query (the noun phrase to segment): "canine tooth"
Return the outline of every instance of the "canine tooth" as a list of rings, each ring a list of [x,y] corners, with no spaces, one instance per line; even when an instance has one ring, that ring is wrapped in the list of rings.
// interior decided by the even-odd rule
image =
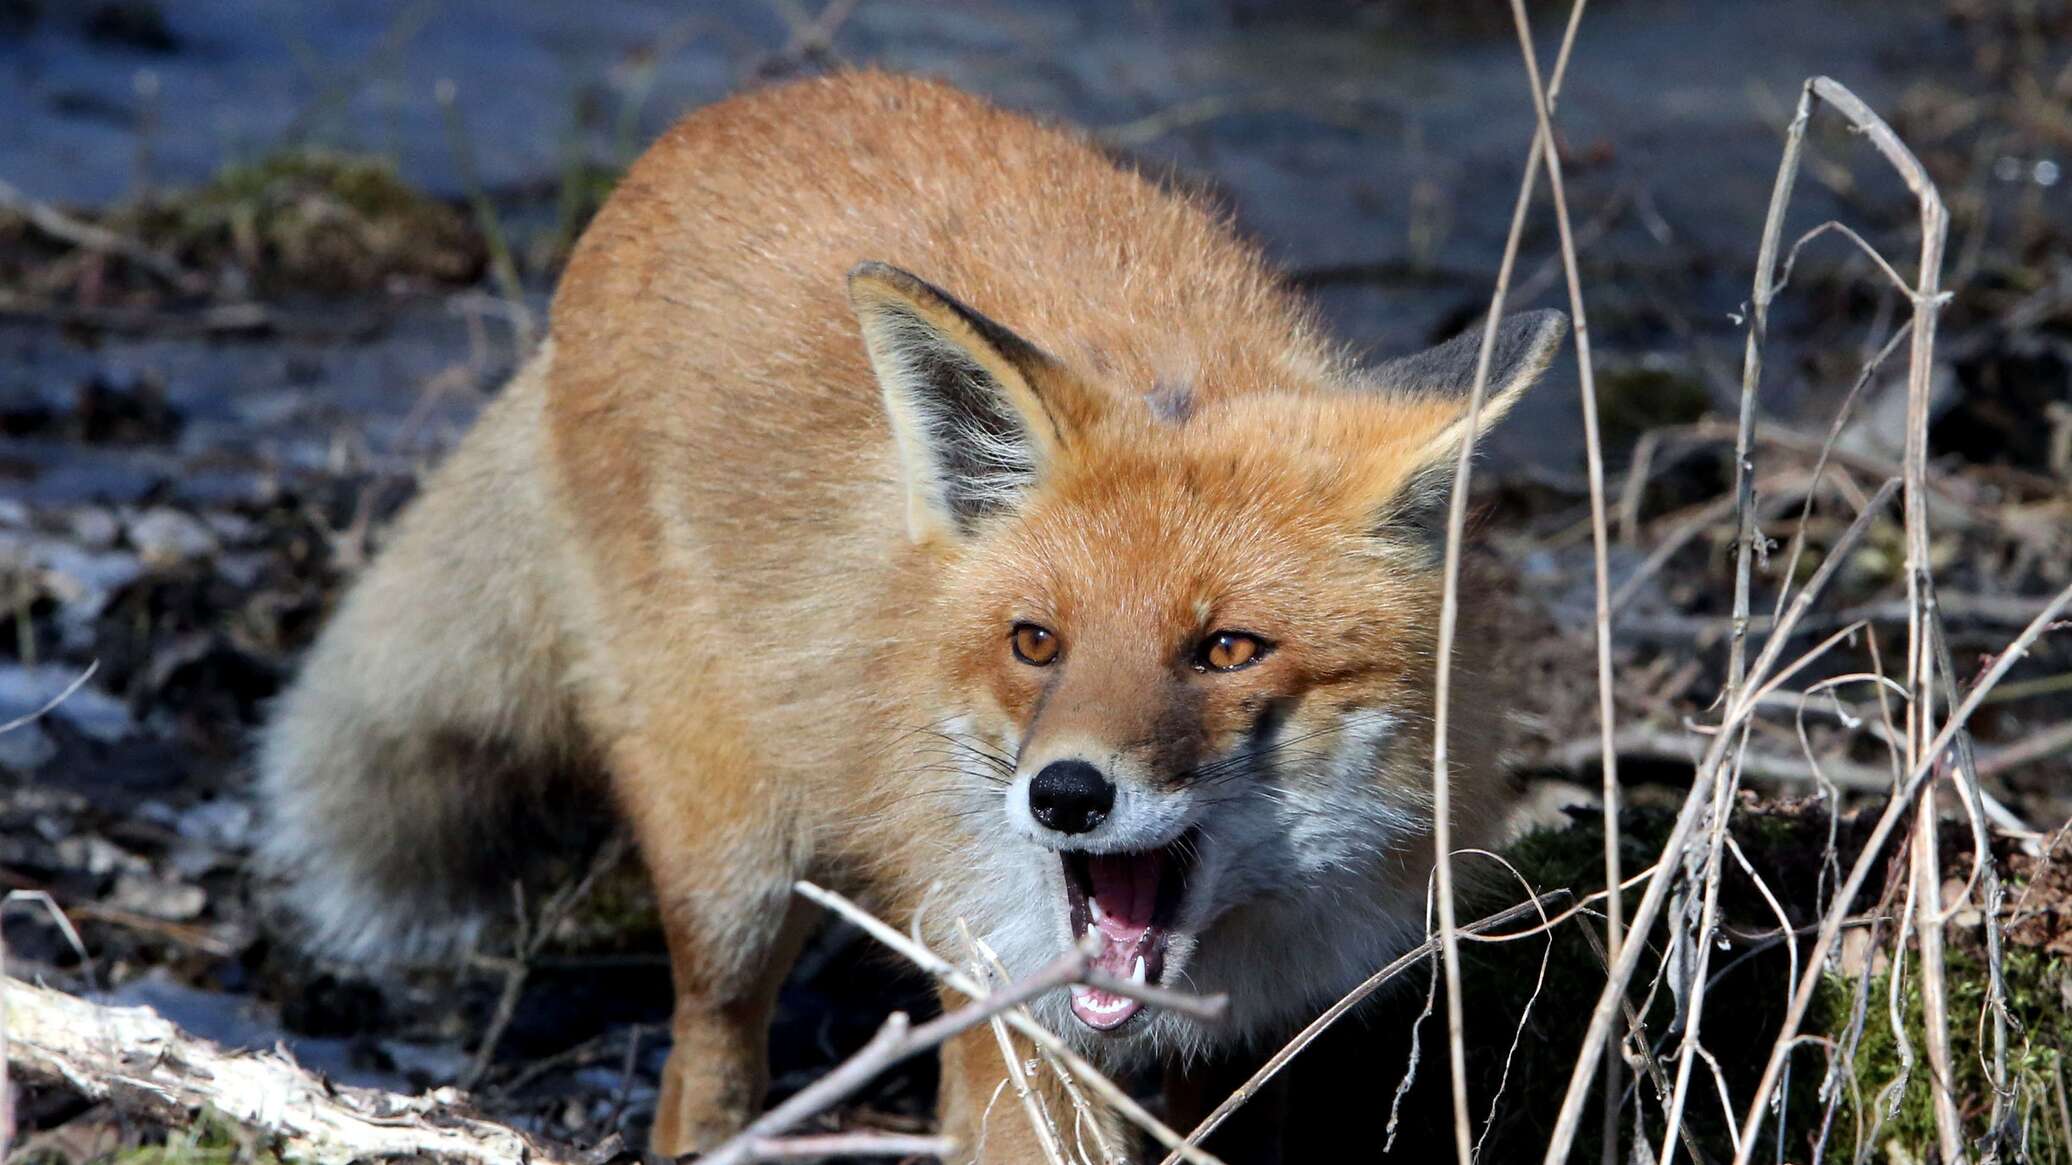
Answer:
[[[1134,962],[1130,976],[1130,981],[1139,986],[1146,985],[1146,965],[1143,955],[1138,955]]]
[[[1097,924],[1105,919],[1106,915],[1099,903],[1098,897],[1088,897],[1088,903],[1092,919]]]

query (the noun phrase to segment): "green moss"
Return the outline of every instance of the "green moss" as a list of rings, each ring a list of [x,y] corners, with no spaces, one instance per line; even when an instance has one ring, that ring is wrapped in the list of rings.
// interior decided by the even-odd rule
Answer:
[[[282,1158],[269,1146],[249,1132],[212,1113],[205,1113],[187,1129],[169,1132],[163,1144],[142,1146],[114,1155],[109,1165],[281,1165]]]
[[[382,159],[303,148],[275,153],[253,162],[227,167],[206,185],[193,190],[161,195],[117,213],[112,226],[205,271],[234,264],[265,289],[356,290],[380,287],[396,277],[439,283],[472,283],[484,268],[485,245],[464,213],[405,184]]]
[[[161,1131],[126,1132],[119,1148],[81,1159],[47,1143],[30,1142],[8,1159],[15,1165],[283,1165],[283,1159],[272,1144],[212,1110],[202,1110],[187,1126]]]
[[[1914,1061],[1908,1072],[1891,1020],[1892,981],[1889,967],[1870,977],[1863,1030],[1840,1095],[1832,1142],[1841,1160],[1857,1157],[1857,1140],[1873,1157],[1896,1162],[1925,1161],[1937,1140],[1916,964],[1909,960],[1900,984],[1899,1008]],[[2072,967],[2044,952],[2009,947],[2002,960],[2008,1018],[2006,1058],[2008,1091],[2002,1109],[2024,1128],[2018,1140],[2027,1145],[2027,1160],[2056,1160],[2072,1154],[2067,1131],[2056,1114],[2066,1038],[2072,1034],[2065,995],[2072,989]],[[1991,1022],[1985,1011],[1990,981],[1982,951],[1954,944],[1946,950],[1945,967],[1955,1095],[1969,1131],[1984,1127],[1993,1104]],[[1851,1021],[1857,982],[1832,975],[1824,1006],[1808,1026],[1840,1038]]]

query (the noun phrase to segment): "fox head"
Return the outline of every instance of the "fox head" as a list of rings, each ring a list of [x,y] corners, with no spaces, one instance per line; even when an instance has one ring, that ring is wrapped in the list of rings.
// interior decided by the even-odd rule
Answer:
[[[1091,933],[1099,967],[1118,977],[1231,991],[1240,1014],[1295,995],[1257,948],[1268,943],[1331,978],[1371,972],[1373,954],[1422,917],[1424,872],[1430,868],[1430,707],[1447,509],[1482,339],[1479,329],[1430,351],[1359,372],[1289,360],[1286,383],[1215,392],[1209,368],[1196,388],[1119,384],[1063,361],[913,275],[878,263],[854,269],[848,287],[898,448],[909,537],[940,566],[934,675],[982,844],[974,848],[1008,871],[998,906],[970,905],[996,946],[1031,967]],[[1548,365],[1566,325],[1559,312],[1512,316],[1497,328],[1477,429],[1495,424]],[[1077,988],[1069,1004],[1082,1029],[1120,1035],[1184,1024],[1105,991]],[[1363,950],[1286,950],[1333,924],[1394,931]],[[1368,915],[1336,923],[1311,908],[1323,904]]]

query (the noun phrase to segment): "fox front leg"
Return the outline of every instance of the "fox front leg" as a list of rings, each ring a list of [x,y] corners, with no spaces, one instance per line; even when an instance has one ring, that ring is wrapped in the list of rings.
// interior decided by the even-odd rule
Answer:
[[[1066,1160],[1103,1161],[1098,1143],[1122,1149],[1125,1159],[1134,1160],[1128,1131],[1115,1113],[1081,1089],[1085,1109],[1078,1108],[1058,1077],[1056,1068],[1019,1034],[1010,1033],[1010,1045],[1031,1096],[1026,1103],[1008,1071],[1000,1044],[989,1023],[959,1034],[943,1046],[939,1110],[941,1130],[958,1143],[957,1165],[1045,1165],[1050,1159],[1043,1146],[1043,1137],[1051,1137]],[[966,998],[945,990],[941,1001],[947,1011],[969,1004]],[[1032,1104],[1045,1124],[1039,1133],[1030,1112]]]
[[[634,742],[613,750],[614,787],[630,819],[652,882],[669,952],[674,993],[672,1048],[663,1073],[649,1148],[669,1158],[708,1150],[735,1134],[759,1113],[768,1084],[768,1033],[779,989],[810,930],[812,912],[789,893],[804,864],[788,841],[790,824],[766,799],[730,793],[754,787],[725,773],[722,767],[740,752],[715,746],[721,739],[708,728],[669,740]]]

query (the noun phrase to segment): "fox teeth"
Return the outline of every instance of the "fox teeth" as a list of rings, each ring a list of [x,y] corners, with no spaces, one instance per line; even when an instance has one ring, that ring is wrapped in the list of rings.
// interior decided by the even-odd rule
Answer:
[[[1097,897],[1088,896],[1088,904],[1093,921],[1096,925],[1106,919],[1106,914],[1100,905]]]
[[[1147,984],[1146,973],[1146,965],[1143,955],[1138,955],[1135,960],[1130,974],[1129,981],[1139,986],[1143,986]]]

